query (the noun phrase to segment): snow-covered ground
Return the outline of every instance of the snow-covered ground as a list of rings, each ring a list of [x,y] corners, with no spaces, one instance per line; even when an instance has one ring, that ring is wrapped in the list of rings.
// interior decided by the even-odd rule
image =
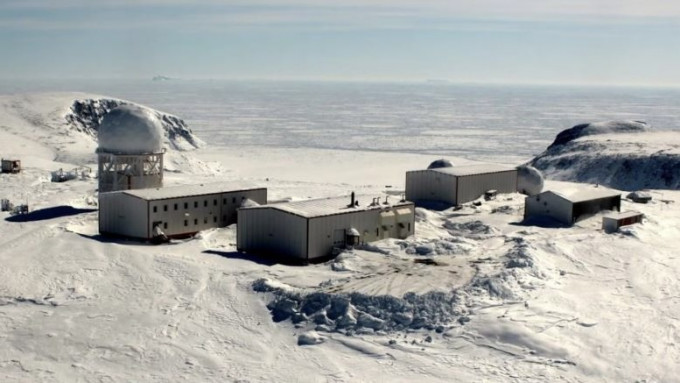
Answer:
[[[383,240],[366,248],[347,251],[332,261],[308,266],[292,266],[235,252],[235,226],[202,232],[194,238],[159,246],[103,238],[97,233],[96,178],[51,184],[49,171],[94,163],[92,136],[73,131],[63,121],[73,100],[95,96],[66,94],[37,94],[0,97],[0,155],[20,158],[25,171],[16,175],[0,174],[0,197],[29,204],[33,213],[20,220],[0,212],[0,382],[141,381],[384,381],[543,382],[548,381],[671,382],[680,374],[680,294],[678,244],[680,236],[680,191],[652,190],[653,202],[642,205],[623,200],[623,210],[643,211],[646,222],[607,235],[600,228],[601,216],[590,217],[571,228],[522,225],[523,195],[512,194],[457,210],[417,210],[416,236],[405,240]],[[437,156],[390,152],[210,145],[190,152],[169,151],[184,160],[171,164],[173,172],[166,173],[166,184],[245,178],[269,187],[271,199],[295,199],[403,189],[404,171],[424,167]],[[677,133],[663,139],[678,147]],[[467,159],[448,158],[458,165]],[[547,180],[547,189],[559,183]]]

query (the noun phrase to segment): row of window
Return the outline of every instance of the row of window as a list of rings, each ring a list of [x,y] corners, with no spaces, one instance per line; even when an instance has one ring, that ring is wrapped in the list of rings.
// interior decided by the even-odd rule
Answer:
[[[194,201],[193,205],[194,209],[199,207],[199,201]],[[153,212],[156,213],[158,212],[158,207],[161,205],[154,205],[153,208]],[[189,202],[184,202],[183,206],[185,210],[189,208]],[[166,212],[168,211],[168,205],[164,203],[163,207],[163,211]],[[179,203],[174,203],[173,207],[175,211],[179,208]],[[203,200],[203,207],[208,207],[208,200]],[[213,206],[217,206],[218,202],[218,199],[213,199]],[[224,197],[223,204],[228,204],[228,199]],[[232,203],[236,204],[236,197],[232,197]],[[243,200],[246,197],[242,197]]]
[[[189,224],[189,220],[184,220],[184,225],[186,228]],[[217,216],[213,216],[213,223],[217,223]],[[193,225],[198,225],[198,219],[194,219]],[[207,224],[208,222],[208,218],[206,217],[204,217],[204,224]],[[226,222],[226,216],[225,216],[223,218]]]

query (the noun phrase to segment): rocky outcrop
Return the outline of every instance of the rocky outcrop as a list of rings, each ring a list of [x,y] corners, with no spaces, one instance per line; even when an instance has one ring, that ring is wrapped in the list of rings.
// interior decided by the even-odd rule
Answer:
[[[70,111],[65,115],[66,123],[76,130],[90,135],[96,138],[99,126],[104,115],[114,108],[120,105],[137,105],[130,102],[121,100],[101,98],[102,99],[89,99],[75,100],[71,106]],[[183,120],[175,116],[157,111],[146,107],[161,122],[164,133],[164,145],[166,148],[183,151],[190,150],[201,147],[205,144],[191,132]]]
[[[547,179],[600,184],[620,190],[659,189],[680,189],[680,132],[666,131],[651,131],[646,124],[637,122],[619,122],[615,121],[580,125],[564,131],[557,135],[555,142],[528,164],[541,171]]]

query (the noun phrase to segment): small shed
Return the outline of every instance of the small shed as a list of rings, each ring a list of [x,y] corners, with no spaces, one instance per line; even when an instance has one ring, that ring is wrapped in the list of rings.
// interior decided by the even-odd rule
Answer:
[[[513,193],[517,191],[517,169],[509,166],[493,164],[478,164],[473,165],[445,167],[411,171],[406,172],[406,180],[405,195],[407,200],[414,201],[429,201],[442,202],[454,205],[458,205],[475,200],[488,191],[494,190],[498,193]]]
[[[605,232],[609,233],[617,231],[620,227],[637,223],[641,223],[644,217],[642,213],[631,211],[627,212],[624,212],[613,214],[603,217],[602,224],[602,228]]]
[[[620,192],[600,187],[596,187],[584,186],[579,188],[563,189],[559,191],[553,190],[548,190],[533,196],[526,196],[524,218],[527,219],[533,217],[549,217],[566,224],[570,225],[580,220],[606,210],[613,210],[620,211],[621,196]]]
[[[12,159],[1,159],[1,169],[3,173],[19,173],[21,170],[21,162],[20,160]]]
[[[267,189],[243,183],[212,183],[149,189],[138,189],[99,193],[99,230],[101,234],[116,235],[145,240],[150,240],[159,235],[159,231],[168,238],[189,236],[199,231],[211,228],[223,227],[236,222],[238,209],[244,201],[251,200],[261,204],[267,204]]]
[[[387,238],[406,238],[415,232],[415,210],[413,202],[403,201],[389,201],[387,194],[379,197],[368,196],[316,199],[244,208],[238,209],[237,244],[238,250],[243,252],[264,253],[304,262],[329,256],[337,249]]]

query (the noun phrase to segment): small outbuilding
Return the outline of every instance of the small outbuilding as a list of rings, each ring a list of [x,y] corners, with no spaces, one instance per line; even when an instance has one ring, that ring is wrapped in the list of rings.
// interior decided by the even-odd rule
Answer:
[[[4,173],[19,173],[21,170],[21,162],[20,160],[12,159],[1,159],[0,164],[1,162],[1,171]]]
[[[610,210],[620,211],[621,197],[620,192],[600,187],[591,187],[585,186],[582,188],[566,189],[558,191],[551,190],[545,191],[536,195],[526,197],[524,217],[526,219],[534,217],[549,217],[566,224],[570,225],[578,221],[603,211]]]
[[[356,198],[352,197],[330,198],[299,201],[238,209],[237,245],[238,251],[268,254],[304,262],[332,255],[334,250],[387,238],[398,238],[403,239],[413,234],[415,230],[415,210],[413,202],[403,201],[390,201],[386,194],[379,197],[363,196]]]
[[[641,223],[644,217],[642,213],[630,211],[610,215],[603,217],[602,224],[602,228],[605,232],[609,233],[617,231],[620,227],[637,223]]]
[[[427,201],[443,202],[454,205],[458,205],[475,200],[488,191],[494,190],[498,193],[513,193],[517,191],[517,169],[509,166],[493,164],[480,164],[476,165],[441,167],[406,172],[406,179],[405,196],[407,200],[418,202]]]
[[[223,227],[236,222],[237,216],[236,211],[246,200],[260,204],[267,204],[267,189],[239,183],[214,183],[149,189],[138,189],[99,193],[99,230],[101,234],[116,235],[145,240],[150,240],[162,235],[169,238],[190,236],[199,231],[211,228]]]

